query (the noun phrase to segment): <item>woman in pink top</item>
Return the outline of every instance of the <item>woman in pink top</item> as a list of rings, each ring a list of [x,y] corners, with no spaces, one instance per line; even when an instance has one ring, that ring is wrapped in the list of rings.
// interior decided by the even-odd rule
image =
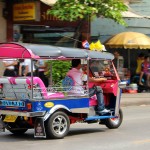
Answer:
[[[145,56],[144,59],[144,61],[141,66],[141,70],[139,84],[142,85],[143,85],[141,81],[144,74],[146,75],[147,85],[150,86],[150,63],[149,56]]]

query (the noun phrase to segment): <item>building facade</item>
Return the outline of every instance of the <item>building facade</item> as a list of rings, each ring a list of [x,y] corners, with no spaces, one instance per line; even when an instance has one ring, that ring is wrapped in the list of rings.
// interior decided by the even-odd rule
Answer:
[[[104,18],[99,18],[91,22],[91,38],[93,41],[99,39],[100,39],[102,43],[112,37],[112,36],[121,32],[128,32],[126,31],[137,32],[142,33],[150,37],[150,1],[148,0],[133,0],[135,1],[131,0],[133,2],[129,4],[129,5],[132,10],[138,17],[125,16],[127,17],[125,18],[124,18],[127,24],[127,26],[122,26],[114,22],[113,20]],[[133,74],[135,73],[136,65],[136,61],[138,54],[142,52],[146,54],[146,55],[150,55],[150,50],[144,50],[136,49],[138,50],[131,49],[130,52],[130,58],[133,58],[130,60],[131,64],[131,69],[132,67],[131,73]],[[124,56],[125,65],[124,66],[126,69],[128,66],[128,51],[127,49],[109,49],[107,50],[113,53],[116,50],[120,53],[120,55]]]
[[[5,42],[6,40],[6,25],[7,27],[6,22],[6,18],[5,20],[4,15],[5,3],[1,1],[0,2],[0,42]]]
[[[103,42],[115,34],[126,31],[133,31],[143,33],[150,36],[150,9],[149,11],[150,5],[150,0],[130,0],[129,6],[131,7],[133,11],[142,16],[148,16],[139,18],[129,17],[125,18],[126,23],[127,21],[128,26],[126,27],[119,25],[110,19],[103,18],[99,18],[91,22],[87,21],[81,23],[80,21],[74,22],[63,22],[52,16],[47,14],[47,10],[51,8],[38,0],[7,0],[7,4],[5,0],[0,0],[0,34],[4,36],[0,36],[0,42],[11,41],[17,41],[31,43],[35,43],[48,44],[60,46],[81,47],[81,42],[86,39],[91,39],[91,41],[95,41],[99,39]],[[136,58],[138,54],[142,50],[138,50],[131,53],[134,61],[131,61],[131,66],[135,64]],[[121,55],[125,56],[125,64],[127,64],[127,52],[123,50],[120,50]],[[143,52],[148,53],[148,50]],[[111,49],[110,52],[114,52]]]
[[[51,9],[51,7],[43,3],[38,0],[8,0],[9,2],[10,3],[6,3],[6,9],[8,10],[7,23],[7,41],[18,41],[18,40],[22,42],[31,43],[51,44],[51,45],[75,47],[81,47],[81,41],[82,41],[90,35],[90,27],[89,29],[90,24],[86,21],[82,21],[71,22],[61,21],[57,18],[49,14],[47,14],[47,11]]]
[[[127,27],[122,26],[114,22],[113,20],[105,18],[101,18],[97,19],[92,22],[91,23],[91,35],[94,39],[94,37],[99,37],[101,40],[103,42],[109,38],[113,35],[122,32],[131,31],[135,32],[139,32],[147,35],[150,36],[150,1],[148,0],[131,0],[129,1],[133,2],[128,4],[130,8],[133,13],[138,14],[136,15],[129,15],[124,18],[127,24]]]
[[[5,20],[4,15],[5,3],[2,1],[0,1],[0,42],[6,42],[7,41],[6,34],[7,30],[6,29],[7,24],[6,23],[6,18]],[[1,61],[0,62],[0,67],[1,65],[0,70],[0,76],[4,75],[3,74],[4,67]]]

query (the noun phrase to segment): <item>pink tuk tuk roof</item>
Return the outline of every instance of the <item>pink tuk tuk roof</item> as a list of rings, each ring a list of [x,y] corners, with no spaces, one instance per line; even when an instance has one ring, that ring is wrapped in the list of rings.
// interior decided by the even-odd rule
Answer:
[[[82,59],[88,59],[86,58],[95,59],[104,59],[113,60],[114,58],[113,54],[112,54],[108,52],[92,51],[84,49],[75,48],[69,47],[61,47],[49,45],[40,44],[22,43],[3,43],[1,44],[0,45],[0,57],[1,59],[8,58],[21,58],[25,59],[28,58],[35,59],[42,58],[46,58],[51,59],[49,58],[56,59],[54,58],[61,59],[75,58]]]
[[[35,59],[40,57],[36,55],[31,51],[32,50],[26,48],[19,44],[15,43],[1,43],[0,46],[0,58],[33,58]]]

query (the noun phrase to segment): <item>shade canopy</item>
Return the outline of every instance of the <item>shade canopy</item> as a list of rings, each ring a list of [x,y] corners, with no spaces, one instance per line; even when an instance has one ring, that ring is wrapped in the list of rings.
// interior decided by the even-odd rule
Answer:
[[[150,37],[149,37],[144,34],[136,32],[124,32],[117,34],[113,36],[108,40],[104,43],[105,46],[111,48],[118,48],[133,49],[150,49]]]
[[[77,48],[61,47],[54,46],[48,45],[35,44],[21,43],[3,43],[1,44],[0,45],[0,57],[1,59],[6,58],[31,58],[36,59],[40,58],[61,59],[66,59],[70,58],[70,59],[74,58],[78,58],[80,59],[84,58],[99,59],[107,59],[111,60],[115,58],[114,57],[113,54],[107,52],[93,51],[82,49]]]
[[[54,5],[57,1],[58,0],[39,0],[42,2],[50,6]]]

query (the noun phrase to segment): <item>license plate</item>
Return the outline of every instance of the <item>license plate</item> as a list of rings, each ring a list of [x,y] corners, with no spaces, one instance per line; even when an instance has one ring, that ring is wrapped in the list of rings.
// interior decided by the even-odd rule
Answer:
[[[7,122],[15,122],[17,118],[17,116],[10,115],[6,115],[4,120],[2,121]]]
[[[13,107],[25,107],[25,102],[21,101],[17,101],[5,100],[1,100],[0,102],[0,106]]]

